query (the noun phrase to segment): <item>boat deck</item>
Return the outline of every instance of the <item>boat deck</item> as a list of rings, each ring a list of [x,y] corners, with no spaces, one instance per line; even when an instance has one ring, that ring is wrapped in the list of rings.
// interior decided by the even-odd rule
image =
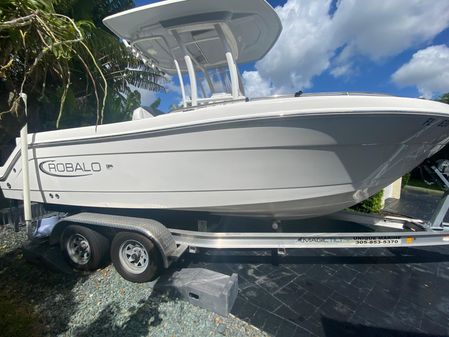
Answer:
[[[447,294],[449,287],[449,246],[414,249],[408,248],[328,249],[290,250],[288,256],[279,259],[279,266],[273,266],[271,256],[265,251],[256,252],[240,251],[222,253],[213,251],[186,256],[188,266],[193,267],[203,267],[227,274],[238,273],[240,292],[232,312],[236,316],[252,324],[273,336],[447,336],[449,332],[449,298]],[[414,212],[413,216],[429,218],[440,196],[407,189],[400,202],[391,206],[392,210],[401,213]]]

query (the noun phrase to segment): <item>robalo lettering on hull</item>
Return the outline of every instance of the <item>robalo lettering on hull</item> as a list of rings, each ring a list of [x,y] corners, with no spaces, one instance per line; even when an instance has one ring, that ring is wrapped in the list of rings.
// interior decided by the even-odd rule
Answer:
[[[102,171],[102,167],[101,163],[97,162],[59,162],[55,160],[48,160],[40,163],[39,166],[40,171],[48,175],[58,177],[78,177],[89,176]]]

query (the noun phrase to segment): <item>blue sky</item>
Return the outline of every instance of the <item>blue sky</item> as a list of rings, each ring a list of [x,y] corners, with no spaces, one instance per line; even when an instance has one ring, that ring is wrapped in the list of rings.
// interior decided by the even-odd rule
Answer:
[[[283,31],[278,41],[265,58],[255,63],[240,65],[247,91],[252,96],[291,93],[301,89],[305,92],[340,91],[354,91],[379,92],[403,96],[433,98],[449,91],[449,0],[434,0],[430,1],[414,0],[378,0],[374,1],[356,0],[324,0],[320,1],[300,0],[269,0],[268,2],[276,9],[283,25]],[[143,103],[147,104],[158,97],[162,99],[161,110],[167,110],[170,105],[180,100],[175,81],[166,94],[143,93]],[[136,6],[157,2],[148,0],[136,0]]]

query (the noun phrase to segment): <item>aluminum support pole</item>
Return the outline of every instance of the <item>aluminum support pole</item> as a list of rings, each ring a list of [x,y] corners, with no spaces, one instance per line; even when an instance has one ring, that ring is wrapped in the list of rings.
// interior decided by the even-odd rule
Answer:
[[[172,33],[178,44],[181,49],[185,55],[184,58],[187,68],[189,76],[191,91],[191,102],[192,106],[196,106],[197,104],[197,97],[198,99],[197,88],[196,77],[194,67],[188,51],[181,39],[177,31],[173,29]]]
[[[220,39],[222,41],[229,70],[230,74],[231,84],[231,91],[233,99],[237,99],[239,95],[239,81],[237,67],[234,60],[231,49],[224,33],[221,26],[218,24],[214,24],[215,28]]]
[[[21,148],[21,163],[22,167],[23,189],[24,220],[26,225],[26,231],[29,238],[31,238],[32,234],[32,215],[30,195],[29,173],[28,156],[28,136],[27,121],[20,132]],[[27,95],[24,93],[20,93],[20,97],[21,97],[24,103],[25,109],[25,115],[27,119]]]
[[[238,76],[239,84],[240,91],[243,96],[246,96],[243,82],[242,76],[240,71],[237,71]]]
[[[185,89],[183,80],[182,73],[180,69],[178,61],[175,59],[174,61],[178,76],[178,77],[180,84],[182,97],[182,101],[183,107],[187,107],[186,97],[185,93]]]
[[[230,71],[231,85],[231,91],[233,99],[237,99],[239,95],[238,84],[238,79],[236,67],[233,57],[231,52],[226,52],[226,57]]]
[[[191,90],[191,98],[192,106],[197,106],[197,100],[198,96],[197,91],[197,87],[195,71],[193,65],[193,64],[189,55],[185,55],[184,58],[185,62],[187,66],[190,82]]]

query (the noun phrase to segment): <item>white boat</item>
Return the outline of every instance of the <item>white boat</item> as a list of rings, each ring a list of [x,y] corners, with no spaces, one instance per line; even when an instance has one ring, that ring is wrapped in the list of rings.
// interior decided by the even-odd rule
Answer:
[[[179,110],[155,117],[139,111],[137,120],[121,123],[37,133],[28,136],[31,201],[53,205],[102,208],[110,210],[130,209],[185,210],[272,218],[276,219],[313,217],[332,213],[358,203],[393,182],[449,143],[449,105],[427,100],[368,94],[308,94],[258,99],[246,99],[236,64],[259,60],[270,50],[281,32],[280,20],[274,10],[263,0],[168,0],[122,12],[105,19],[103,23],[143,57],[168,73],[178,73],[183,100]],[[6,198],[22,199],[22,172],[19,144],[0,170],[0,185]],[[184,82],[187,72],[190,83],[190,94]]]

